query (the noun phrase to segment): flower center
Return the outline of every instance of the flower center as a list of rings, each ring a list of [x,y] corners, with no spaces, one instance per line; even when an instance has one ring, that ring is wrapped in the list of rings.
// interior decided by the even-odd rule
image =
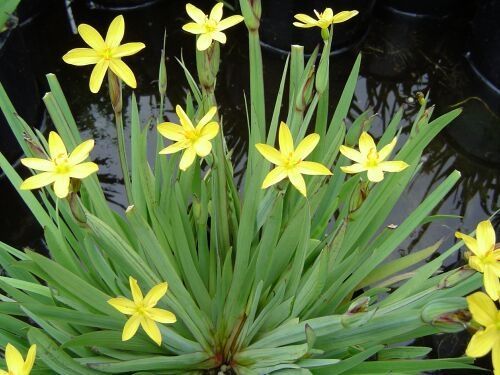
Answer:
[[[378,153],[375,148],[371,148],[367,155],[366,166],[367,167],[376,167],[379,163],[379,157]]]
[[[212,32],[217,31],[217,22],[214,20],[210,20],[212,19],[207,18],[204,25],[206,30],[206,32]]]
[[[291,152],[286,156],[286,160],[283,166],[284,166],[284,168],[289,170],[295,168],[300,161],[299,159],[296,159],[293,152]]]
[[[60,174],[66,174],[70,171],[71,167],[71,165],[69,164],[67,156],[66,156],[62,154],[54,158],[53,161],[55,165],[55,173]]]
[[[112,57],[112,53],[111,48],[106,48],[103,53],[103,58],[106,60],[110,60]]]
[[[185,137],[190,140],[190,141],[194,143],[196,141],[200,138],[200,132],[195,129],[196,130],[189,130],[185,132]]]

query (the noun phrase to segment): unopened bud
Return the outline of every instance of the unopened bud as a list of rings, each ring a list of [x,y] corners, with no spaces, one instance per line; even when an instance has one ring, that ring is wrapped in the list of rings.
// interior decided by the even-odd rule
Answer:
[[[23,137],[29,148],[35,157],[37,157],[45,159],[47,156],[43,148],[40,143],[36,140],[32,139],[28,134],[24,133]]]
[[[302,81],[298,89],[297,94],[295,105],[298,111],[303,112],[310,103],[312,101],[314,85],[313,86],[314,80],[314,66],[309,72],[307,77]]]
[[[370,300],[370,297],[366,296],[358,299],[353,302],[349,307],[347,311],[347,314],[355,314],[368,311],[369,304]]]
[[[198,75],[201,86],[207,91],[213,91],[215,87],[215,84],[220,62],[220,46],[218,42],[213,42],[211,46],[207,49],[203,51],[196,50],[196,58]]]
[[[115,113],[116,114],[122,113],[122,95],[121,82],[119,78],[110,70],[108,70],[108,78],[109,94],[112,106]]]
[[[159,77],[158,81],[159,89],[159,93],[162,97],[166,95],[167,85],[167,74],[165,58],[165,49],[163,49],[161,55],[161,59],[159,69]]]
[[[74,218],[77,223],[81,226],[85,226],[87,222],[87,218],[78,196],[75,192],[71,192],[68,197],[68,200],[71,211]]]
[[[260,25],[260,20],[262,12],[261,0],[240,0],[240,6],[242,14],[245,20],[245,24],[250,31],[257,31]]]
[[[442,289],[449,288],[464,280],[473,275],[477,272],[469,268],[464,267],[460,267],[450,274],[441,280],[438,285],[438,289]]]
[[[421,317],[423,321],[430,324],[444,332],[456,332],[464,329],[467,322],[471,319],[470,314],[467,310],[467,304],[465,299],[460,297],[450,297],[448,298],[444,298],[430,302],[422,309]]]

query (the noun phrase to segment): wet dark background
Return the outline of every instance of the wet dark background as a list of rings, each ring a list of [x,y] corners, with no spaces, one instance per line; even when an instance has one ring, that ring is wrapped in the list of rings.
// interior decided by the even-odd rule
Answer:
[[[361,14],[350,35],[346,24],[338,28],[337,50],[331,61],[332,77],[332,112],[357,53],[363,52],[361,73],[348,122],[370,107],[377,114],[371,132],[377,138],[398,108],[404,107],[402,140],[409,130],[413,117],[418,110],[414,97],[418,91],[430,92],[430,104],[436,105],[435,116],[460,106],[464,108],[463,114],[432,142],[424,156],[420,172],[403,196],[387,223],[399,224],[454,168],[462,172],[462,179],[441,203],[435,212],[461,216],[422,227],[402,246],[401,254],[421,249],[444,237],[443,248],[454,243],[454,230],[469,231],[499,208],[500,134],[500,100],[472,71],[465,55],[474,47],[471,22],[476,11],[474,1],[448,17],[426,18],[397,14],[379,4],[372,11]],[[126,206],[119,165],[113,116],[105,83],[99,94],[89,93],[88,84],[91,68],[65,65],[60,57],[70,49],[85,46],[80,37],[73,34],[71,14],[76,25],[87,22],[104,34],[116,11],[93,9],[83,0],[73,1],[68,12],[62,0],[49,0],[39,13],[36,9],[15,31],[16,49],[28,67],[7,67],[0,53],[0,77],[4,83],[13,98],[17,95],[26,102],[26,107],[17,109],[32,125],[50,129],[50,121],[45,121],[40,99],[47,88],[43,74],[51,72],[57,75],[84,137],[96,139],[96,147],[91,157],[100,165],[99,176],[111,204],[120,211]],[[195,74],[194,36],[182,31],[181,26],[187,22],[183,1],[164,0],[145,8],[124,12],[126,27],[124,42],[143,41],[148,47],[137,55],[125,59],[135,72],[138,82],[137,95],[142,123],[155,125],[159,107],[157,79],[164,29],[167,34],[166,45],[168,84],[165,117],[175,122],[174,105],[184,103],[187,87],[184,75],[176,59],[182,55],[189,69]],[[236,164],[236,178],[241,181],[247,145],[243,92],[248,92],[248,59],[245,27],[241,24],[227,31],[228,42],[222,49],[222,65],[218,80],[217,96],[224,119],[225,133]],[[284,14],[268,5],[264,14],[263,27],[270,27],[262,34],[268,47],[263,50],[268,110],[272,110],[286,55],[277,50],[282,42],[307,42],[306,50],[310,50],[319,34],[283,34],[275,14]],[[42,247],[40,230],[6,179],[2,177],[0,183],[3,210],[0,220],[0,240],[16,246]],[[435,356],[463,355],[467,340],[467,332],[459,336],[449,335],[429,338],[424,344],[433,346]],[[128,109],[131,89],[125,88],[125,127],[128,135]],[[15,161],[17,155],[10,142],[2,145]],[[29,90],[21,91],[17,76],[29,81]],[[212,5],[212,1],[192,1],[207,11]],[[151,127],[150,145],[155,145],[155,130]],[[293,21],[286,19],[286,28]]]

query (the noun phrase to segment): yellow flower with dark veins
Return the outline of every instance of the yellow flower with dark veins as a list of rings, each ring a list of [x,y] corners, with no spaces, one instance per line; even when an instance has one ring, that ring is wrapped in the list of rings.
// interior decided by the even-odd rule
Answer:
[[[263,189],[277,183],[286,178],[288,178],[293,185],[303,196],[307,196],[306,185],[302,174],[311,175],[332,175],[331,171],[320,163],[303,160],[314,150],[320,139],[319,135],[315,133],[306,136],[295,149],[292,135],[287,125],[282,121],[279,129],[279,150],[267,144],[256,144],[256,149],[268,160],[277,166],[267,174],[262,184]]]
[[[346,11],[342,11],[338,13],[334,14],[332,8],[327,8],[322,12],[320,13],[314,10],[317,19],[305,14],[297,14],[294,16],[299,22],[294,22],[293,25],[297,27],[303,28],[307,28],[318,27],[322,29],[327,29],[332,24],[345,22],[360,13],[356,10]]]
[[[397,142],[397,138],[394,138],[389,144],[385,146],[378,152],[374,140],[367,132],[363,132],[359,139],[359,151],[344,145],[340,146],[340,152],[348,158],[356,162],[356,163],[350,166],[341,167],[342,172],[352,174],[367,171],[367,176],[370,181],[375,182],[379,182],[383,180],[384,176],[384,172],[399,172],[407,168],[409,165],[402,161],[386,161],[387,157],[391,154]]]
[[[181,107],[177,104],[176,112],[180,120],[181,125],[169,122],[160,123],[157,128],[159,133],[163,136],[175,142],[159,152],[161,154],[170,154],[185,150],[180,161],[179,168],[184,171],[192,165],[197,155],[201,157],[207,156],[212,151],[212,145],[210,141],[218,134],[219,128],[219,124],[215,121],[211,121],[217,111],[215,106],[211,108],[201,119],[195,127],[187,115]]]
[[[466,350],[466,355],[474,358],[481,357],[492,351],[492,357],[494,372],[495,375],[500,374],[500,313],[492,300],[484,292],[476,292],[466,298],[468,306],[474,320],[485,328],[476,332],[471,339]]]
[[[9,343],[6,347],[5,352],[5,359],[7,367],[7,371],[3,370],[0,370],[0,375],[29,375],[31,371],[35,361],[36,355],[36,345],[31,345],[25,360],[23,358],[21,354],[14,346]]]
[[[163,323],[175,323],[177,319],[175,315],[169,311],[161,309],[155,307],[159,301],[166,293],[169,285],[165,282],[154,286],[144,298],[137,282],[133,277],[129,277],[129,281],[133,300],[130,300],[124,297],[119,297],[108,300],[108,303],[123,314],[131,316],[126,323],[123,329],[122,336],[122,341],[126,341],[132,338],[136,333],[140,325],[149,337],[160,346],[162,341],[161,332],[156,322]]]
[[[55,132],[51,131],[48,138],[49,153],[50,159],[32,158],[25,158],[21,159],[21,163],[26,167],[43,172],[26,179],[20,186],[20,190],[28,190],[37,189],[49,185],[53,183],[54,191],[58,198],[64,198],[69,194],[70,178],[81,179],[85,178],[91,174],[98,171],[98,165],[92,162],[83,162],[89,155],[94,146],[94,140],[87,140],[79,145],[68,155],[65,145],[59,135]]]
[[[495,249],[496,241],[496,237],[494,228],[489,220],[485,220],[478,224],[476,230],[476,239],[461,232],[456,232],[455,236],[463,241],[472,254],[468,259],[470,267],[484,274],[484,282],[485,289],[489,296],[495,301],[499,299],[500,293],[500,283],[499,279],[500,273],[500,249]]]
[[[78,25],[78,32],[82,38],[91,48],[76,48],[71,50],[63,56],[63,60],[69,64],[78,66],[95,65],[91,74],[89,86],[91,92],[96,93],[99,91],[108,68],[129,86],[133,88],[137,86],[134,74],[130,68],[122,60],[123,57],[129,56],[137,53],[145,47],[144,43],[137,42],[120,44],[123,38],[125,29],[124,17],[120,15],[113,20],[108,29],[105,40],[92,26],[85,24]]]
[[[194,34],[199,35],[196,45],[199,51],[203,51],[209,48],[214,40],[224,44],[226,43],[226,35],[221,31],[223,31],[241,22],[244,18],[240,15],[234,15],[224,19],[222,19],[223,13],[223,2],[218,2],[212,9],[209,15],[204,14],[204,12],[190,3],[186,4],[186,10],[188,14],[194,22],[189,22],[182,27],[184,31]]]

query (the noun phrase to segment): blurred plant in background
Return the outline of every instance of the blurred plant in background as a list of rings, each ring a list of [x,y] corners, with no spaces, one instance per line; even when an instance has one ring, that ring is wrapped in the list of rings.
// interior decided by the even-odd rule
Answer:
[[[240,0],[240,6],[248,32],[250,71],[250,96],[246,102],[249,143],[245,177],[241,192],[235,187],[231,157],[224,139],[224,119],[219,115],[215,90],[220,60],[220,36],[214,25],[222,18],[222,6],[218,4],[208,15],[187,5],[187,10],[198,25],[203,19],[213,28],[198,35],[196,57],[198,81],[180,59],[190,90],[177,112],[181,125],[162,121],[167,85],[164,51],[161,58],[159,73],[160,108],[157,125],[160,134],[176,143],[167,146],[157,134],[155,160],[147,160],[147,124],[140,124],[136,96],[131,93],[131,137],[128,151],[123,136],[122,103],[123,92],[119,73],[108,75],[109,92],[117,125],[119,148],[129,207],[123,213],[110,209],[96,175],[70,175],[65,199],[48,186],[36,192],[19,189],[19,193],[43,228],[50,257],[0,243],[0,263],[7,276],[0,276],[0,346],[15,345],[16,361],[0,362],[0,367],[30,372],[34,349],[24,363],[21,353],[36,345],[35,373],[86,374],[118,373],[193,374],[386,374],[418,374],[423,371],[452,368],[474,369],[471,358],[425,359],[430,348],[407,345],[411,340],[436,333],[457,332],[471,326],[466,308],[486,330],[477,332],[467,353],[472,356],[485,355],[494,345],[477,347],[478,340],[497,327],[466,296],[482,286],[482,275],[469,266],[444,271],[443,263],[460,249],[462,242],[441,250],[440,243],[391,261],[389,256],[421,225],[442,218],[431,214],[461,177],[455,170],[402,222],[387,228],[383,224],[420,166],[423,150],[441,130],[460,114],[459,108],[432,120],[433,107],[426,108],[427,100],[419,100],[415,121],[393,158],[397,162],[386,162],[400,132],[401,109],[394,114],[377,143],[368,133],[374,117],[363,111],[350,125],[346,123],[361,63],[361,55],[356,60],[334,113],[329,113],[329,62],[333,25],[322,26],[324,42],[319,57],[319,46],[306,61],[303,50],[295,45],[286,61],[278,93],[266,94],[259,38],[261,0]],[[77,149],[82,141],[69,104],[55,76],[48,74],[49,88],[43,100],[66,149]],[[30,127],[18,115],[0,85],[0,106],[27,158],[48,154],[50,167],[58,158],[41,132]],[[21,187],[22,179],[1,153],[0,166],[15,188]],[[266,119],[265,95],[276,95],[272,119]],[[390,163],[387,175],[370,178],[370,168],[380,168]],[[289,89],[289,106],[282,106],[287,80]],[[490,310],[492,300],[478,305]],[[150,291],[144,298],[138,285]],[[351,165],[349,157],[363,166]],[[277,134],[280,150],[274,149]],[[269,173],[270,162],[278,166]]]

